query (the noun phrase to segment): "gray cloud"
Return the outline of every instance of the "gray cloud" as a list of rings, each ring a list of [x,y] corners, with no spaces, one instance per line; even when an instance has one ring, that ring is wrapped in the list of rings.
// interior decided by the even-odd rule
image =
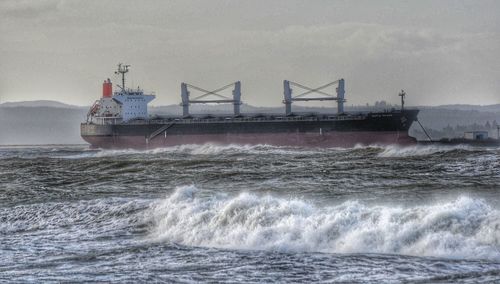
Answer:
[[[404,87],[410,95],[409,101],[414,104],[470,103],[500,103],[500,56],[500,36],[496,18],[490,10],[500,8],[499,2],[485,1],[471,7],[467,1],[420,1],[410,4],[397,1],[385,1],[374,4],[370,1],[212,1],[54,1],[26,2],[8,1],[0,6],[1,13],[11,15],[0,20],[0,96],[5,100],[53,99],[76,104],[88,104],[99,95],[101,79],[111,76],[116,63],[123,61],[133,65],[129,83],[158,92],[157,104],[177,103],[180,82],[185,81],[211,88],[236,80],[242,80],[245,101],[257,105],[280,105],[283,79],[290,79],[316,86],[343,76],[347,82],[349,103],[362,104],[382,99],[397,102],[397,92]],[[482,12],[482,18],[468,19]]]
[[[35,1],[31,0],[18,0],[14,1],[10,0],[7,0],[0,2],[0,14],[4,17],[19,18],[30,18],[30,19],[44,15],[44,14],[56,12],[61,1],[55,0],[39,0]]]

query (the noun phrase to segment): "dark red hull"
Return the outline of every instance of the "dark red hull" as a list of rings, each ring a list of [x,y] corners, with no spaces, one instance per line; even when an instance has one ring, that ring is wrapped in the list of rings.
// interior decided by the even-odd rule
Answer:
[[[203,144],[207,143],[224,144],[256,145],[261,144],[280,146],[319,147],[352,147],[359,144],[366,145],[383,144],[415,144],[416,140],[408,135],[408,130],[418,114],[418,110],[398,111],[361,114],[295,116],[259,116],[195,118],[165,118],[114,124],[101,124],[85,123],[81,125],[82,138],[88,142],[94,147],[105,148],[152,148],[173,146],[187,144]]]
[[[392,144],[409,145],[416,144],[416,140],[412,137],[408,136],[406,131],[395,131],[387,132],[373,131],[361,132],[340,132],[318,133],[273,133],[251,134],[217,134],[209,135],[205,134],[201,135],[178,135],[158,136],[150,140],[140,136],[84,136],[83,138],[94,147],[105,148],[128,148],[143,149],[165,147],[187,144],[203,144],[207,143],[224,144],[256,145],[260,144],[280,146],[317,147],[353,147],[357,145],[383,145]]]

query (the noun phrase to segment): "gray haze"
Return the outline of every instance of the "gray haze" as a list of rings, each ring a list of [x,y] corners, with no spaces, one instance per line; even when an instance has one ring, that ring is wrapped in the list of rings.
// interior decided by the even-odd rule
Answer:
[[[0,5],[0,101],[55,100],[75,105],[88,105],[100,96],[102,80],[109,77],[117,81],[112,73],[118,61],[132,64],[130,83],[155,92],[159,96],[153,105],[173,104],[179,101],[180,82],[188,82],[208,88],[215,88],[236,80],[242,80],[244,102],[254,105],[281,105],[282,79],[289,79],[309,85],[318,85],[342,77],[346,79],[348,104],[363,104],[383,100],[393,103],[398,101],[397,93],[403,87],[409,95],[408,103],[412,105],[431,105],[461,103],[478,104],[500,104],[500,1],[293,1],[289,0],[263,1],[113,1],[1,0]]]

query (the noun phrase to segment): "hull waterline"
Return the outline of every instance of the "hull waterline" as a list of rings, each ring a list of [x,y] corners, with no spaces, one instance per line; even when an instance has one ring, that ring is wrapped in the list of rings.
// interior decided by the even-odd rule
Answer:
[[[341,132],[319,133],[287,133],[243,134],[181,135],[160,135],[152,139],[148,139],[143,136],[83,136],[83,139],[89,143],[93,148],[116,149],[123,148],[146,149],[166,147],[188,144],[202,144],[211,143],[224,145],[229,144],[252,145],[257,145],[261,144],[279,146],[310,147],[343,147],[347,148],[359,145],[387,145],[391,144],[408,145],[412,145],[417,143],[415,138],[408,136],[406,132],[402,131],[364,131],[360,132]]]

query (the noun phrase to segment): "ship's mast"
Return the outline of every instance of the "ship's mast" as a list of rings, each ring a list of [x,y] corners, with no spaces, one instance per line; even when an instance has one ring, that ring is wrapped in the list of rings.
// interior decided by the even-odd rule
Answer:
[[[117,71],[115,71],[115,74],[121,74],[122,78],[122,86],[117,85],[123,90],[121,91],[126,92],[125,85],[125,72],[126,74],[129,70],[130,65],[125,65],[119,62]]]
[[[401,90],[400,94],[399,92],[399,96],[401,97],[401,111],[405,110],[404,109],[405,98],[406,94],[404,90]]]

